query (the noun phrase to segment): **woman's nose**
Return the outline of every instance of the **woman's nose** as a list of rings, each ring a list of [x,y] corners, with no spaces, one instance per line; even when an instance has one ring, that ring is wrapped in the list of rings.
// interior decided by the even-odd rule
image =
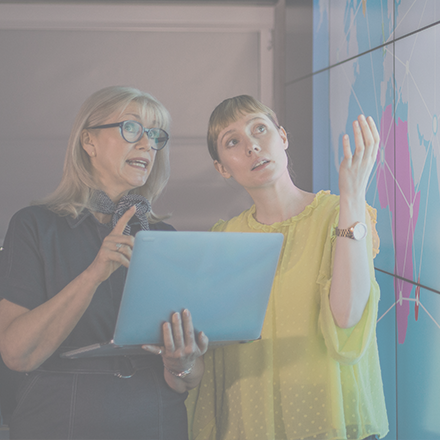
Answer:
[[[140,140],[137,142],[135,147],[138,149],[143,149],[146,151],[150,151],[151,149],[151,144],[152,140],[148,137],[146,132],[144,132],[144,133]]]
[[[261,147],[257,144],[253,142],[250,142],[248,146],[248,154],[251,155],[253,151],[254,152],[259,152],[261,151]]]

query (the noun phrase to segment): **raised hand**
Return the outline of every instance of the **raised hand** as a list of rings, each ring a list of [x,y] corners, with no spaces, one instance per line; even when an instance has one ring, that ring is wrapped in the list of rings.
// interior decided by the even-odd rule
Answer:
[[[89,267],[88,270],[90,272],[96,277],[98,282],[103,282],[117,269],[122,265],[128,268],[134,243],[134,237],[130,235],[124,235],[123,232],[128,222],[136,212],[136,207],[133,206],[123,214],[110,234],[105,238],[99,251],[95,259]]]
[[[380,141],[380,137],[373,119],[371,116],[366,119],[364,115],[360,115],[357,120],[353,122],[353,126],[355,143],[355,150],[353,155],[351,151],[349,137],[346,133],[343,138],[343,146],[344,158],[340,166],[339,175],[339,187],[341,198],[365,199],[365,194],[368,182],[368,180],[376,160]]]

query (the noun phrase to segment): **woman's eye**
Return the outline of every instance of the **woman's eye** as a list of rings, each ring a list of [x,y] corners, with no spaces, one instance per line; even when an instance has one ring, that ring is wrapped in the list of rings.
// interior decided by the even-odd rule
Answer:
[[[264,133],[266,130],[266,126],[264,125],[258,125],[257,127],[256,125],[255,131],[257,134]]]
[[[234,147],[238,142],[238,140],[236,139],[232,139],[228,141],[227,140],[226,147],[231,148],[229,147]]]
[[[136,133],[138,130],[137,124],[129,122],[124,124],[124,130],[131,133]]]

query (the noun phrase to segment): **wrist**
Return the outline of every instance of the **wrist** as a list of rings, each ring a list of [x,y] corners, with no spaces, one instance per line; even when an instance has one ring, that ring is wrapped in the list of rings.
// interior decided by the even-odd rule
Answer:
[[[358,199],[354,199],[344,198],[340,197],[339,223],[338,227],[345,228],[352,226],[356,221],[365,222],[366,214],[366,203],[365,198]]]
[[[365,238],[367,234],[367,227],[365,223],[357,221],[351,227],[347,228],[342,228],[336,227],[335,232],[336,236],[350,238],[359,241]]]
[[[360,207],[365,205],[366,199],[365,194],[357,195],[351,194],[353,195],[341,194],[340,197],[340,204],[346,205],[350,207]]]
[[[84,270],[77,278],[81,278],[81,283],[85,286],[87,286],[92,289],[96,290],[102,282],[103,281],[96,277],[96,271],[90,266]]]

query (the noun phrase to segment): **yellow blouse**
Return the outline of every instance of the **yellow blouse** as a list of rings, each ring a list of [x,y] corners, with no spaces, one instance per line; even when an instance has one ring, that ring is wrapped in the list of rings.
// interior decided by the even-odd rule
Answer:
[[[260,224],[255,220],[253,207],[227,222],[220,221],[213,227],[212,231],[269,232],[282,232],[285,238],[260,340],[244,344],[234,344],[211,350],[205,356],[205,373],[200,386],[191,392],[187,400],[190,438],[197,440],[362,439],[373,434],[383,437],[389,431],[376,340],[376,327],[379,287],[375,279],[373,259],[378,250],[378,237],[375,229],[376,211],[368,206],[370,216],[368,248],[370,259],[371,288],[369,300],[359,324],[349,329],[341,329],[335,325],[329,305],[329,298],[335,237],[334,230],[338,223],[339,197],[322,190],[302,213],[286,221],[269,225]]]

